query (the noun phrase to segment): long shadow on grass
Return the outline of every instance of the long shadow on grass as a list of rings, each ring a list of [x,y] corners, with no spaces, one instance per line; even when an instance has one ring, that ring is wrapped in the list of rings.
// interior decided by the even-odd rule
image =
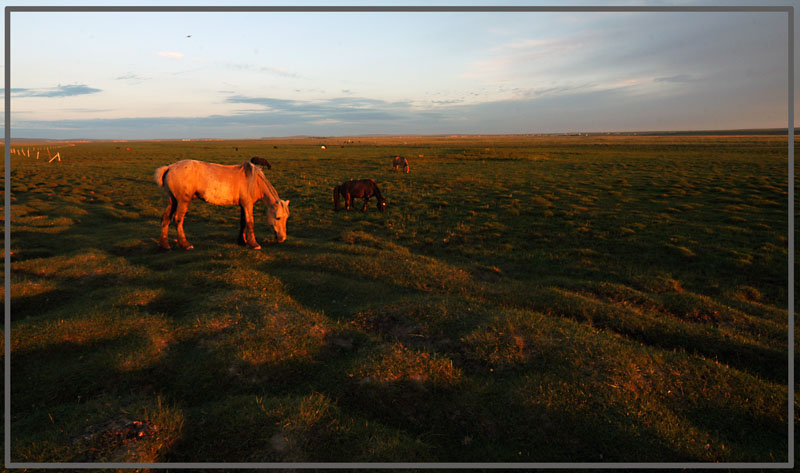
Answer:
[[[404,459],[407,461],[462,462],[518,462],[687,461],[693,458],[672,448],[654,433],[637,432],[636,427],[625,421],[625,414],[609,405],[595,411],[580,408],[570,411],[559,408],[522,405],[509,392],[515,381],[508,380],[473,378],[450,386],[404,380],[375,383],[349,382],[335,391],[340,405],[355,415],[407,432],[428,445],[435,455],[431,458]],[[559,368],[547,366],[548,373]]]
[[[63,342],[12,354],[11,359],[12,382],[11,391],[15,415],[23,415],[27,411],[62,404],[79,403],[107,391],[118,392],[126,389],[126,383],[120,383],[125,377],[117,376],[112,355],[123,349],[130,349],[142,341],[140,337],[117,336],[83,342]]]
[[[322,312],[331,318],[348,319],[363,308],[373,305],[376,300],[386,302],[398,300],[423,292],[414,289],[387,283],[366,275],[343,275],[309,265],[293,264],[291,268],[277,268],[269,272],[282,280],[293,299],[312,310]]]
[[[300,360],[285,360],[271,365],[251,365],[240,360],[228,348],[218,349],[215,344],[221,334],[197,333],[172,343],[138,369],[122,369],[120,354],[142,352],[148,342],[145,337],[127,335],[82,343],[64,342],[15,354],[12,367],[14,374],[12,396],[15,405],[14,416],[19,418],[42,409],[60,409],[96,398],[132,398],[157,396],[169,405],[178,407],[185,415],[184,427],[179,440],[166,455],[163,461],[238,461],[258,453],[243,451],[241,447],[252,443],[255,432],[239,425],[227,438],[218,438],[216,426],[207,422],[206,407],[239,396],[300,396],[317,389],[331,378],[331,365],[335,369],[354,354],[333,346],[323,347],[318,359]],[[36,430],[34,425],[33,431],[20,433],[23,444]],[[268,431],[279,430],[278,425],[266,425]],[[47,424],[42,426],[42,431],[49,429]]]
[[[676,320],[672,317],[657,313],[636,313],[625,307],[619,307],[583,296],[569,290],[553,287],[511,285],[488,293],[488,300],[511,302],[518,306],[546,314],[566,318],[601,328],[610,329],[629,338],[652,346],[670,350],[679,349],[717,359],[749,373],[780,383],[785,383],[787,374],[785,352],[781,349],[761,346],[736,339],[710,325],[704,326],[700,324]]]

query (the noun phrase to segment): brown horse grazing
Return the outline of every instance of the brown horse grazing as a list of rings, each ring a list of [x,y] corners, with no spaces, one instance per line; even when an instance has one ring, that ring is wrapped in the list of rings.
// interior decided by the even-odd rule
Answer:
[[[370,179],[364,179],[360,180],[352,180],[335,187],[333,191],[334,205],[334,210],[339,211],[339,198],[340,194],[344,198],[346,210],[350,210],[353,198],[364,198],[364,205],[362,211],[366,212],[369,198],[373,196],[377,197],[377,207],[380,212],[384,212],[387,204],[386,200],[381,194],[374,180]]]
[[[409,173],[410,171],[409,163],[408,163],[407,159],[399,156],[395,156],[393,159],[393,170],[398,171],[401,166],[402,166],[405,173]]]
[[[184,160],[156,169],[155,174],[155,181],[163,189],[168,201],[167,205],[162,217],[159,246],[164,249],[170,249],[168,234],[170,220],[174,219],[178,234],[178,245],[185,250],[194,248],[186,239],[183,227],[184,218],[190,202],[196,198],[218,205],[239,205],[241,210],[240,228],[237,239],[239,244],[246,245],[253,249],[261,249],[254,235],[253,204],[262,199],[267,207],[267,223],[273,230],[276,240],[280,243],[286,240],[286,223],[289,216],[289,200],[280,200],[277,192],[258,167],[248,161],[238,165],[224,165],[193,160]]]

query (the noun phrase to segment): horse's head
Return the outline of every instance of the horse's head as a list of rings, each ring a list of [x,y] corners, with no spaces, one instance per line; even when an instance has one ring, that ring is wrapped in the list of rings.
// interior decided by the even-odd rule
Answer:
[[[380,212],[384,212],[386,208],[387,204],[386,198],[380,197],[377,200],[377,207]]]
[[[289,200],[277,200],[272,204],[268,204],[267,215],[267,223],[273,230],[277,242],[281,243],[285,241],[287,237],[286,229],[286,225],[289,215],[289,208],[288,210]]]

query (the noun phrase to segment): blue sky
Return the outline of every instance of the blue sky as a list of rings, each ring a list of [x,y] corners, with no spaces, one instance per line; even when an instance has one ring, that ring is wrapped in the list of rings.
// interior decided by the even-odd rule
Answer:
[[[124,139],[173,138],[249,138],[302,135],[547,133],[552,132],[716,129],[786,127],[787,110],[787,25],[784,13],[187,13],[14,13],[11,22],[11,85],[12,137]],[[727,2],[506,2],[502,5],[660,5],[731,4]],[[399,5],[411,2],[284,2],[278,4]],[[144,5],[148,2],[97,2],[93,5]],[[45,2],[49,5],[91,5],[87,2]],[[215,5],[196,1],[170,5]],[[438,4],[491,4],[465,1]],[[235,2],[239,5],[270,4],[266,2]]]

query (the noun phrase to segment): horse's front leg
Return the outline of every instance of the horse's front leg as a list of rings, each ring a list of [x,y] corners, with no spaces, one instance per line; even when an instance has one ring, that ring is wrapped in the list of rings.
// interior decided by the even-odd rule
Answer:
[[[247,245],[246,238],[246,217],[245,210],[244,206],[240,205],[240,227],[239,232],[237,238],[237,243],[240,245]]]
[[[344,197],[345,197],[345,207],[346,211],[349,211],[351,207],[352,202],[352,198],[351,194],[347,193],[346,193]]]
[[[362,210],[362,212],[366,212],[367,210],[367,208],[369,199],[370,198],[365,196],[364,198],[364,202]]]
[[[242,206],[245,222],[246,241],[249,248],[257,250],[261,248],[261,247],[257,242],[254,235],[254,228],[253,205],[252,204],[248,205]]]
[[[182,201],[177,203],[177,209],[175,215],[175,220],[177,228],[178,236],[178,244],[180,248],[188,250],[195,248],[188,241],[185,235],[183,226],[185,215],[188,209],[188,201]]]

